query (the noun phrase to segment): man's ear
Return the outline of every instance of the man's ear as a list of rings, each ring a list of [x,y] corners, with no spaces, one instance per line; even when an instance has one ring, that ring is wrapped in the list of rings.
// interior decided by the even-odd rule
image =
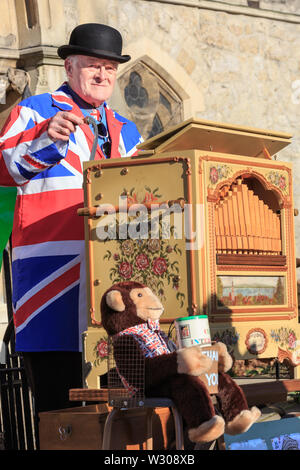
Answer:
[[[73,65],[70,59],[69,58],[68,56],[65,60],[64,65],[64,66],[66,73],[67,77],[69,77],[70,73],[71,75],[73,69]]]
[[[114,310],[118,312],[123,312],[125,309],[125,305],[123,301],[121,292],[117,290],[113,290],[109,292],[108,292],[106,296],[106,302],[109,307]]]

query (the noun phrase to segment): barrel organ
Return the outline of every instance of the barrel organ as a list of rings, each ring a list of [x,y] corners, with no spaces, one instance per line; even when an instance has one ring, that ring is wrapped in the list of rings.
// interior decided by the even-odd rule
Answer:
[[[128,279],[141,281],[153,289],[161,299],[165,309],[161,322],[167,333],[177,317],[204,313],[208,315],[212,337],[226,343],[237,364],[244,363],[236,375],[247,375],[246,361],[263,361],[266,370],[276,362],[289,361],[296,377],[300,360],[300,335],[298,319],[292,176],[292,164],[278,160],[278,154],[292,141],[289,134],[207,121],[191,119],[140,144],[140,156],[127,159],[114,159],[84,163],[85,216],[87,256],[87,278],[89,306],[88,315],[88,327],[84,338],[85,360],[93,366],[87,380],[87,386],[95,386],[101,371],[106,370],[99,351],[105,342],[99,308],[102,293],[114,282]],[[133,203],[144,205],[149,214],[152,204],[157,208],[168,207],[172,201],[181,201],[183,234],[181,239],[176,238],[172,216],[169,238],[150,239],[150,235],[134,240],[129,238],[99,241],[96,235],[101,217],[95,217],[99,203],[109,204],[113,213],[120,203],[120,195],[127,195],[129,208]]]

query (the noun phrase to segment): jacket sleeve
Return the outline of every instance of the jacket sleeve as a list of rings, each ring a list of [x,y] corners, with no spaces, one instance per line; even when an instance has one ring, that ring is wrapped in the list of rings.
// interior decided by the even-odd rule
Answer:
[[[45,119],[39,113],[29,106],[23,106],[19,103],[11,112],[0,134],[0,186],[21,186],[27,183],[36,175],[60,162],[61,159],[65,157],[68,149],[68,143],[61,141],[53,142],[48,136],[47,130],[51,117]]]

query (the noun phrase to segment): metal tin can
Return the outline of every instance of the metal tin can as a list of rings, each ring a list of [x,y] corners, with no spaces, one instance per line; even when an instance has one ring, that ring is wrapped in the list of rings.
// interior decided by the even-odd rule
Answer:
[[[211,346],[211,341],[210,330],[207,315],[194,315],[196,316],[182,317],[175,320],[175,325],[179,348],[191,347],[196,345],[205,346]]]

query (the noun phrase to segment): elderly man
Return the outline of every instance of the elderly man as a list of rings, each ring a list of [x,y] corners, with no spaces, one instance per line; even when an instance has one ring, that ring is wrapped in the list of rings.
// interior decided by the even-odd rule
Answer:
[[[93,131],[83,119],[89,114],[98,122],[99,138],[95,159],[128,157],[136,154],[136,146],[142,139],[134,123],[113,112],[106,103],[113,91],[119,63],[127,62],[131,56],[122,55],[122,37],[118,31],[108,26],[99,24],[83,24],[73,29],[69,44],[58,48],[58,55],[65,60],[65,68],[68,79],[57,91],[31,97],[18,104],[12,111],[2,131],[0,139],[0,185],[18,187],[12,240],[13,246],[12,261],[14,318],[16,335],[16,350],[22,352],[35,398],[37,411],[56,409],[68,406],[68,389],[82,386],[81,371],[81,352],[82,333],[86,328],[86,299],[83,219],[77,216],[77,209],[83,206],[83,186],[82,163],[90,158],[90,151],[94,138]]]

